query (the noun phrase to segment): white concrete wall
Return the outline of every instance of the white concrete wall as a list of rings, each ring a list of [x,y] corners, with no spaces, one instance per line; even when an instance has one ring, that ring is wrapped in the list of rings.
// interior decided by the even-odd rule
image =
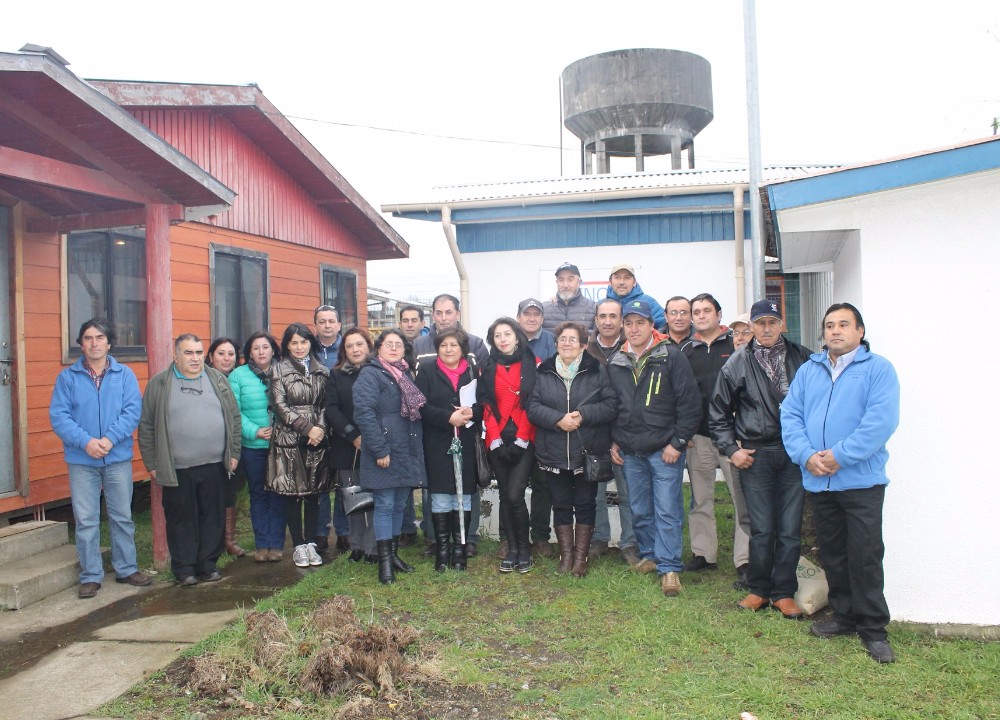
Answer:
[[[592,297],[604,298],[610,269],[615,263],[626,262],[632,264],[642,289],[664,305],[667,298],[677,295],[690,297],[703,292],[711,292],[722,304],[724,322],[737,315],[734,249],[732,241],[572,248],[462,254],[470,279],[471,332],[482,337],[493,320],[503,315],[515,316],[518,302],[526,297],[536,297],[544,302],[556,295],[554,269],[567,260],[581,268],[585,293]]]
[[[836,298],[833,302],[849,302],[860,308],[864,307],[863,290],[863,271],[862,266],[860,233],[855,231],[848,234],[834,259],[833,268],[833,279]],[[824,312],[826,307],[819,311]]]
[[[845,263],[834,279],[834,302],[855,295],[860,284],[867,333],[874,351],[892,360],[902,382],[901,426],[890,443],[889,484],[884,517],[886,548],[886,597],[895,620],[1000,625],[1000,490],[994,456],[1000,446],[1000,384],[997,373],[1000,307],[1000,172],[983,174],[860,198],[860,269],[848,272],[853,263]]]

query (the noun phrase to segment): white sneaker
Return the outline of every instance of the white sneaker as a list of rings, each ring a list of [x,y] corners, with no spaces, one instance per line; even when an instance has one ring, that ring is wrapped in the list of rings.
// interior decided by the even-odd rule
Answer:
[[[323,564],[323,560],[317,551],[315,543],[309,543],[306,545],[308,556],[308,563],[312,566],[319,566]]]
[[[306,544],[295,546],[292,557],[294,564],[298,567],[308,567],[310,563],[309,546]]]

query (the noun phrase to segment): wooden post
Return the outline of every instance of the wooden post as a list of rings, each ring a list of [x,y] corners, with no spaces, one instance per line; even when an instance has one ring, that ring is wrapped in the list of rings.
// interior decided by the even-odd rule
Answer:
[[[147,350],[149,378],[170,367],[173,358],[172,333],[172,313],[169,234],[170,226],[170,206],[151,204],[146,206],[146,259],[147,281]],[[151,506],[154,564],[157,570],[165,570],[169,565],[169,558],[162,501],[162,489],[155,481],[151,481]]]

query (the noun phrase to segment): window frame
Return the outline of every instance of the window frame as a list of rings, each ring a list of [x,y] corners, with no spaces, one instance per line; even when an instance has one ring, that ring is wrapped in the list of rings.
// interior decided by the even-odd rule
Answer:
[[[319,292],[320,296],[318,305],[330,304],[337,309],[338,317],[344,330],[359,323],[358,298],[358,271],[354,269],[325,263],[320,263],[319,268]],[[340,282],[349,277],[353,283],[353,307],[348,309],[353,315],[354,321],[349,323],[345,321],[345,311],[344,304],[340,299],[342,286]],[[327,272],[336,275],[336,286],[337,300],[330,302],[327,290]]]
[[[140,241],[136,233],[141,232],[142,253],[144,270],[146,312],[140,316],[147,342],[148,338],[148,256],[146,252],[146,226],[120,226],[112,228],[98,228],[60,233],[60,287],[62,364],[72,364],[82,356],[82,350],[73,337],[78,327],[73,329],[70,314],[70,274],[69,265],[71,236],[98,233],[106,233],[103,262],[106,267],[110,265],[112,271],[106,274],[105,282],[106,302],[114,303],[114,279],[116,275],[113,265],[113,253],[107,252],[114,241],[115,232],[131,240]],[[112,347],[111,354],[117,359],[127,362],[143,361],[148,359],[147,345],[123,345],[117,344]],[[118,329],[119,319],[109,311],[113,308],[105,307],[104,316]]]
[[[270,260],[269,253],[257,250],[216,243],[209,243],[209,262],[210,310],[209,326],[212,338],[223,337],[222,333],[216,322],[216,275],[217,267],[216,258],[218,254],[237,257],[239,261],[239,281],[242,288],[242,264],[244,260],[261,262],[263,266],[263,325],[262,329],[270,334],[270,321],[271,317],[270,306]],[[234,338],[241,343],[247,338]]]

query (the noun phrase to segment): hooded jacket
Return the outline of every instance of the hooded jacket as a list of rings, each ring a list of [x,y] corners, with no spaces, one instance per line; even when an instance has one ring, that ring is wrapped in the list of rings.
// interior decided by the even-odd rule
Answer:
[[[886,444],[898,425],[899,417],[900,387],[894,368],[888,360],[861,347],[855,358],[833,382],[826,351],[813,354],[799,370],[781,407],[781,429],[786,451],[795,463],[801,466],[804,486],[809,492],[836,491],[868,488],[889,483],[885,470],[888,459]],[[832,475],[817,478],[805,468],[813,453],[830,448],[841,469]]]
[[[607,367],[608,373],[619,399],[619,416],[612,430],[613,439],[624,453],[646,455],[662,449],[669,444],[681,451],[686,450],[687,444],[698,428],[701,416],[701,399],[691,367],[683,353],[662,334],[653,331],[653,346],[637,357],[625,347],[610,360]]]
[[[138,426],[142,404],[142,400],[136,376],[130,368],[117,362],[109,354],[107,371],[98,389],[84,364],[86,360],[83,356],[58,375],[52,395],[49,412],[52,428],[63,442],[66,463],[99,466],[130,460],[133,456],[132,434]],[[84,451],[90,440],[106,437],[114,444],[106,458],[96,459],[91,457]]]
[[[782,445],[780,419],[780,407],[785,398],[779,398],[764,370],[751,351],[757,345],[755,340],[736,350],[720,371],[709,407],[709,431],[714,444],[730,458],[740,447],[738,440],[747,448],[781,449]],[[790,385],[798,369],[809,358],[809,350],[786,339],[785,365]]]
[[[594,327],[596,308],[596,303],[578,291],[576,295],[568,301],[564,301],[557,296],[554,300],[546,301],[543,305],[543,327],[551,332],[559,325],[564,322],[577,322],[583,325],[589,333]]]
[[[608,299],[616,300],[622,305],[623,311],[626,304],[637,300],[641,300],[648,303],[653,314],[652,320],[655,328],[661,332],[665,332],[667,324],[665,312],[662,306],[651,296],[643,292],[637,281],[631,291],[625,296],[620,296],[616,294],[612,286],[608,284],[606,295]]]

